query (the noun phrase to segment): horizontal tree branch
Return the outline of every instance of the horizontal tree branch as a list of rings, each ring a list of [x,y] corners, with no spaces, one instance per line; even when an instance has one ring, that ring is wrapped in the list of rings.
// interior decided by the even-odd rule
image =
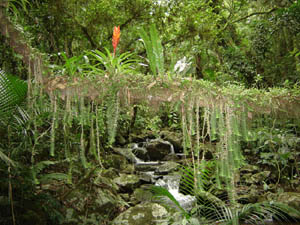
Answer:
[[[234,23],[239,22],[255,15],[260,15],[269,14],[277,10],[278,8],[277,9],[276,7],[268,11],[260,12],[255,12],[240,18],[232,22]]]
[[[268,11],[260,12],[254,12],[250,14],[240,18],[231,22],[229,20],[230,16],[231,18],[231,14],[229,17],[227,20],[227,21],[224,27],[218,32],[219,34],[226,30],[229,25],[230,24],[236,23],[244,20],[248,18],[256,15],[260,15],[269,14],[277,10],[278,8],[275,7]],[[213,42],[215,42],[216,38],[214,38]]]

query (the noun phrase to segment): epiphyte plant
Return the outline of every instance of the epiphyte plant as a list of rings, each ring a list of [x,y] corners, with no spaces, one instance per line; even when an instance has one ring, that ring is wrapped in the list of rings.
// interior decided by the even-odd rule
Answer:
[[[113,52],[114,51],[113,53],[114,57],[116,53],[116,49],[118,45],[120,38],[120,34],[121,34],[120,30],[120,26],[116,27],[117,26],[114,26],[112,40],[113,50],[114,48]]]

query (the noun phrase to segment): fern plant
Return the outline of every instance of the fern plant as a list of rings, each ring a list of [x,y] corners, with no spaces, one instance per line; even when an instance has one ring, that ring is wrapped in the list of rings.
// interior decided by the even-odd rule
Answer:
[[[142,28],[139,33],[144,44],[147,54],[151,71],[154,75],[155,76],[164,74],[164,59],[163,48],[161,42],[159,38],[158,32],[155,25],[153,23],[150,27],[150,35],[148,35],[146,31]]]
[[[13,122],[17,122],[17,124],[22,124],[23,120],[27,118],[26,112],[19,106],[25,99],[27,91],[27,84],[22,80],[15,76],[10,75],[6,74],[3,70],[0,70],[0,126],[7,126]],[[0,159],[10,166],[16,166],[16,162],[15,162],[9,157],[5,154],[4,149],[0,149]]]
[[[199,224],[238,224],[242,223],[251,224],[264,224],[266,220],[271,217],[279,221],[286,222],[290,222],[290,216],[294,215],[300,216],[300,212],[297,210],[284,204],[275,202],[262,202],[243,205],[232,205],[228,198],[227,194],[215,194],[219,191],[214,187],[217,185],[207,185],[213,181],[208,176],[210,173],[205,169],[200,171],[198,178],[194,176],[191,169],[187,167],[180,170],[184,179],[182,185],[184,194],[188,194],[196,196],[197,200],[196,206],[189,212],[185,211],[180,205],[180,204],[170,192],[163,187],[154,187],[151,189],[154,193],[155,197],[161,199],[162,201],[167,198],[171,200],[178,208],[185,218],[189,219],[193,218],[198,220]],[[196,181],[200,176],[201,183]]]
[[[27,0],[7,0],[7,10],[11,10],[16,18],[18,15],[19,17],[20,11],[18,8],[22,8],[22,10],[24,10],[27,14],[27,8],[31,6],[30,2]]]
[[[0,70],[0,118],[9,115],[16,109],[18,105],[24,101],[26,96],[27,90],[27,83],[15,76],[9,75],[4,72],[4,71]]]
[[[28,118],[26,111],[20,106],[24,101],[26,97],[27,91],[27,84],[22,80],[17,77],[11,75],[7,75],[4,71],[0,70],[0,127],[4,129],[2,130],[6,133],[7,137],[2,138],[0,149],[0,161],[3,161],[8,167],[12,167],[17,168],[19,165],[19,163],[11,158],[11,155],[13,152],[9,147],[5,145],[6,140],[10,141],[10,135],[11,131],[19,127],[24,125],[24,123]]]
[[[59,180],[68,181],[69,179],[68,175],[63,173],[56,173],[42,174],[42,171],[47,167],[51,165],[55,165],[59,163],[58,161],[53,161],[45,160],[47,161],[43,161],[36,163],[37,164],[31,166],[30,171],[31,169],[32,179],[35,185],[36,184],[40,184],[40,182],[45,183],[52,180]]]

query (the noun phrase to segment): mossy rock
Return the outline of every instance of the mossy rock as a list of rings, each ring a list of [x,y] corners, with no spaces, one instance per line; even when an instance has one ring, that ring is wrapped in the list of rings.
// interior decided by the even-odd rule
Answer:
[[[126,158],[129,162],[134,163],[136,162],[136,158],[131,148],[113,148],[113,151],[122,156]]]
[[[104,215],[105,215],[110,212],[117,208],[118,201],[116,196],[114,196],[110,191],[103,189],[105,190],[98,189],[96,195],[94,198],[95,201],[94,206],[99,214]]]
[[[241,173],[257,173],[259,171],[259,167],[255,165],[246,164],[248,165],[244,165],[240,170]]]
[[[160,134],[161,138],[165,140],[170,142],[173,146],[176,153],[184,152],[183,151],[183,145],[182,147],[183,139],[183,135],[179,132],[174,132],[167,130],[162,130]]]
[[[110,154],[105,158],[104,163],[103,163],[106,168],[110,168],[112,167],[118,170],[121,170],[127,167],[128,163],[128,162],[125,156],[114,154]]]
[[[150,202],[153,197],[153,195],[151,191],[144,188],[138,188],[134,190],[134,192],[131,197],[131,202],[136,203],[136,204],[140,202],[148,202],[146,201]]]
[[[167,222],[170,215],[166,208],[156,203],[146,202],[148,203],[143,203],[135,206],[122,213],[116,218],[113,220],[112,225],[157,225],[168,224]]]
[[[271,173],[271,171],[261,171],[263,172],[254,173],[256,174],[250,173],[242,174],[241,176],[241,180],[242,180],[247,184],[257,184],[261,183],[267,179]]]
[[[139,176],[132,174],[120,174],[120,176],[114,179],[114,182],[122,188],[128,191],[133,191],[140,183],[140,181]]]
[[[99,176],[101,177],[105,177],[110,179],[114,179],[114,178],[118,177],[118,170],[117,170],[114,168],[110,168],[106,169],[101,169]]]
[[[171,146],[168,144],[160,140],[155,140],[155,141],[148,143],[146,147],[150,160],[151,161],[160,161],[164,159],[165,157],[171,153]]]
[[[179,164],[175,162],[170,161],[166,161],[168,162],[165,162],[162,164],[158,166],[157,167],[156,172],[161,173],[167,173],[171,172],[175,170],[179,167]]]

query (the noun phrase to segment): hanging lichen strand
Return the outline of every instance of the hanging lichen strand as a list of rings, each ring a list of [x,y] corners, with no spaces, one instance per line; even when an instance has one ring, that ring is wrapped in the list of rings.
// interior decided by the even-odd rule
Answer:
[[[57,96],[54,92],[54,95],[50,96],[51,102],[51,109],[53,113],[51,128],[51,132],[50,147],[50,156],[54,157],[55,151],[55,133],[57,126],[58,122],[56,121],[58,120],[57,116]]]
[[[216,106],[212,105],[210,109],[209,129],[210,140],[217,141],[216,166],[216,182],[219,188],[224,181],[228,190],[229,197],[231,202],[233,206],[236,205],[236,193],[235,188],[236,184],[235,179],[237,175],[239,169],[243,163],[243,158],[240,147],[240,142],[244,137],[241,135],[243,134],[242,130],[247,130],[244,117],[245,113],[243,112],[244,108],[238,108],[231,104],[226,103],[222,104],[222,103]]]
[[[223,183],[228,189],[228,193],[233,207],[236,203],[236,193],[235,189],[236,183],[235,179],[238,174],[238,169],[243,165],[244,159],[243,154],[242,156],[240,141],[249,139],[247,124],[248,114],[247,108],[231,101],[220,100],[218,103],[211,101],[209,96],[204,99],[200,97],[197,100],[191,95],[181,99],[182,130],[184,139],[183,144],[185,153],[190,153],[192,157],[192,163],[194,164],[195,174],[200,163],[199,155],[200,143],[204,143],[208,136],[210,141],[216,142],[216,155],[214,156],[216,160],[216,183],[221,188]],[[206,101],[205,105],[208,106],[199,111],[200,100],[201,102]],[[202,121],[203,127],[200,128],[199,115],[201,111],[203,112]],[[202,148],[202,166],[205,161],[205,148]],[[194,158],[198,159],[196,164]],[[202,135],[200,135],[200,130],[202,131]]]
[[[119,120],[120,110],[119,91],[111,96],[109,98],[107,102],[106,121],[107,130],[108,134],[108,144],[111,145],[115,142],[115,137],[117,132],[118,118]]]

